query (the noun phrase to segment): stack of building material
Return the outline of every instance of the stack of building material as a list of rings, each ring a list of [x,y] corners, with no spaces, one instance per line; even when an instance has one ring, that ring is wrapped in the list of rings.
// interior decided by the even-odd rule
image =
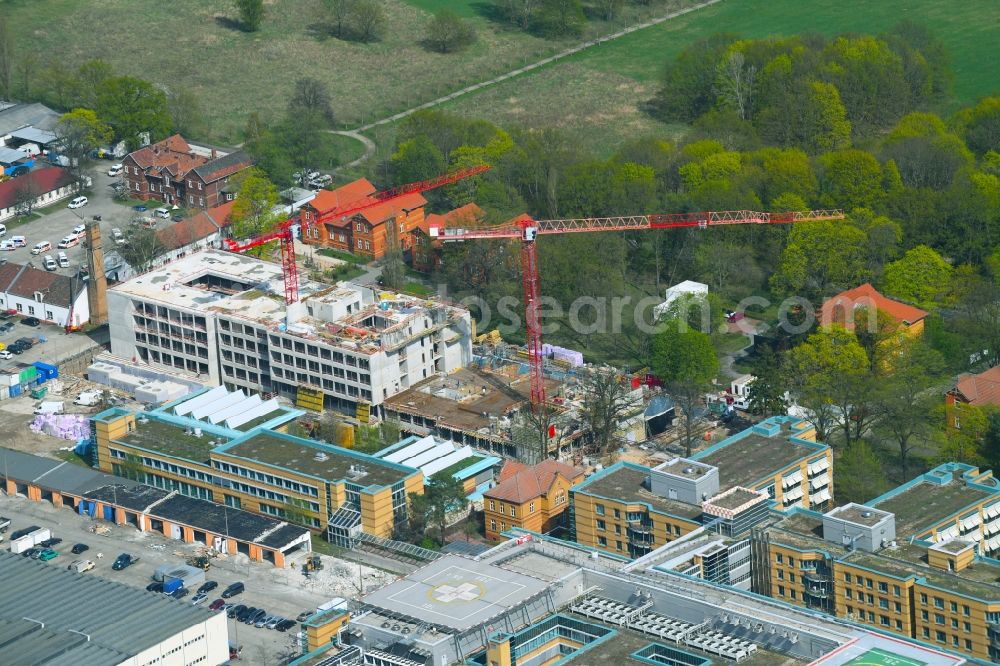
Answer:
[[[90,436],[90,425],[88,417],[81,415],[65,415],[46,414],[36,416],[34,420],[28,427],[35,433],[42,433],[65,440],[76,441]]]
[[[571,367],[581,367],[584,363],[582,353],[571,349],[564,348],[546,343],[543,343],[542,354],[547,357],[567,363]]]

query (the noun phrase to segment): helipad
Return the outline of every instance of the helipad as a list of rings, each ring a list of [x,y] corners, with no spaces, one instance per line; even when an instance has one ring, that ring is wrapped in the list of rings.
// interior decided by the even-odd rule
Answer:
[[[864,632],[861,636],[820,658],[812,662],[811,666],[958,666],[968,662],[963,657],[914,643],[870,632]]]
[[[404,578],[374,592],[364,598],[365,604],[392,611],[422,621],[461,631],[477,626],[524,603],[547,589],[547,584],[541,580],[467,558],[452,555],[443,557]]]

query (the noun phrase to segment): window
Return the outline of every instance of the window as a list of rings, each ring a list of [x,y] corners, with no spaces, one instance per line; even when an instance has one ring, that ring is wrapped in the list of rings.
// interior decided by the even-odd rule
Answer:
[[[921,592],[920,596],[920,600],[921,604],[927,604],[928,599],[926,594]]]
[[[894,596],[900,596],[901,592],[900,588],[898,585],[894,585],[893,588],[893,592]]]
[[[490,500],[489,503],[489,509],[492,511],[496,510],[495,509],[495,504],[494,500]]]
[[[779,596],[784,597],[785,595],[785,590],[784,586],[779,585],[778,588],[778,592]]]
[[[853,591],[850,589],[846,589],[845,592],[845,597],[848,599],[853,599]]]
[[[887,583],[883,582],[879,581],[881,582],[878,582],[878,591],[881,593],[887,593],[888,591],[888,587]]]
[[[889,617],[884,615],[880,615],[879,617],[881,626],[886,626],[886,627],[890,626],[890,621]]]
[[[883,598],[879,598],[879,604],[880,608],[887,609],[889,608],[889,604],[887,599]]]
[[[852,581],[852,577],[850,573],[845,573],[844,575],[844,579],[846,583],[851,583]]]
[[[783,554],[781,553],[777,553],[776,556],[776,561],[779,565],[783,563]],[[849,574],[847,574],[848,580],[849,583]]]
[[[490,530],[494,532],[496,531],[496,521],[492,519],[490,521]]]
[[[957,604],[954,602],[950,602],[950,611],[953,613],[957,613]]]
[[[34,315],[35,313],[35,307],[33,306],[29,306],[28,309],[30,315]]]
[[[794,567],[795,566],[795,562],[794,557],[789,556],[788,560],[788,564],[790,567]]]
[[[599,536],[598,539],[598,545],[605,547],[607,546],[607,540],[604,536]]]
[[[510,507],[510,516],[512,517],[516,517],[516,507],[512,504]]]
[[[934,597],[934,604],[935,608],[943,609],[944,607],[944,603],[943,599],[936,597]]]
[[[935,614],[934,619],[935,619],[935,623],[941,625],[945,624],[945,619],[943,615],[941,614]]]
[[[967,617],[970,615],[970,609],[968,605],[963,605],[963,615]]]
[[[606,525],[604,520],[599,519],[598,521],[597,519],[597,529],[603,531],[606,529]]]
[[[595,511],[596,515],[600,515],[601,516],[605,515],[605,509],[604,505],[600,504],[595,504]]]
[[[780,580],[784,580],[784,571],[780,569],[777,572],[777,578]]]
[[[936,641],[943,643],[946,642],[946,635],[945,633],[941,631],[938,631],[935,633]]]
[[[533,513],[535,510],[535,504],[534,502],[530,502],[529,505],[529,512]]]
[[[19,312],[23,311],[23,308],[21,303],[17,303],[19,304],[16,304],[16,310]]]
[[[500,514],[504,514],[505,512],[505,505],[501,502],[499,505],[499,512]]]
[[[54,320],[53,312],[50,310],[46,310],[45,313],[46,319],[50,320]]]

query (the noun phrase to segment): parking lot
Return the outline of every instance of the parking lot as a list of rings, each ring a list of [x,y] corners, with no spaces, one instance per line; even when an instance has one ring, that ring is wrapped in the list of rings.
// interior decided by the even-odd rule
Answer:
[[[0,515],[12,519],[8,533],[31,526],[48,527],[54,536],[64,540],[52,548],[60,554],[48,563],[53,566],[66,567],[76,559],[90,559],[96,567],[85,575],[96,575],[143,589],[152,582],[153,571],[164,563],[179,564],[197,552],[197,545],[171,540],[159,535],[140,532],[129,526],[116,526],[79,515],[66,508],[57,508],[47,502],[33,502],[24,498],[0,495]],[[367,592],[392,578],[383,572],[323,555],[324,569],[307,578],[299,570],[277,569],[264,563],[252,563],[243,555],[223,559],[215,558],[205,579],[216,581],[220,586],[211,592],[204,603],[206,607],[232,582],[243,581],[247,591],[228,601],[264,609],[269,613],[292,619],[335,597],[356,598],[360,586]],[[243,647],[242,662],[265,666],[285,664],[289,656],[300,653],[297,627],[284,632],[254,627],[229,619],[229,639]],[[140,557],[138,563],[119,571],[111,570],[114,560],[121,552]],[[75,556],[69,551],[76,542],[88,545],[90,550]],[[111,529],[107,535],[96,535],[92,530],[97,524]],[[174,603],[189,603],[195,594],[190,594]]]

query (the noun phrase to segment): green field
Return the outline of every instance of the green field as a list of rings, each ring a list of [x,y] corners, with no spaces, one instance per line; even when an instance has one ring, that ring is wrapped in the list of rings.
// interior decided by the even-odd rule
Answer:
[[[458,15],[464,17],[476,17],[481,15],[476,6],[485,4],[485,0],[404,0],[409,4],[432,14],[442,9],[449,9]]]
[[[649,117],[641,107],[654,96],[664,66],[692,41],[717,32],[729,32],[752,38],[793,35],[808,31],[831,35],[849,32],[882,32],[904,18],[927,24],[946,44],[953,63],[955,104],[972,102],[978,97],[1000,91],[993,64],[1000,58],[1000,13],[994,0],[970,0],[960,3],[946,3],[939,0],[809,0],[723,0],[718,4],[606,43],[532,73],[452,102],[447,108],[469,117],[482,117],[507,126],[558,126],[578,136],[583,144],[601,154],[608,154],[625,138],[651,134],[674,139],[685,130],[680,126],[667,126]]]

